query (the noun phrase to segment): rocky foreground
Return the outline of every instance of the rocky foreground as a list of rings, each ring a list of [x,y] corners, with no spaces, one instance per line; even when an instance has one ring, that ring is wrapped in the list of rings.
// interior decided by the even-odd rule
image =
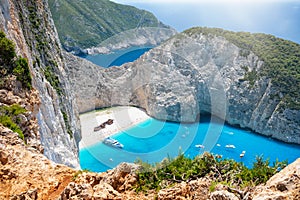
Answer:
[[[247,188],[243,191],[235,190],[226,186],[217,185],[215,191],[210,192],[209,188],[211,184],[210,180],[206,178],[185,182],[178,183],[172,187],[158,191],[149,191],[146,193],[136,193],[133,187],[137,181],[136,171],[139,167],[139,165],[123,163],[114,169],[104,173],[92,173],[73,169],[66,166],[57,164],[49,160],[37,150],[24,144],[17,134],[6,128],[0,125],[0,199],[60,199],[64,200],[71,199],[201,199],[205,200],[210,199],[218,200],[259,199],[270,199],[293,200],[300,199],[300,158],[296,161],[271,178],[265,185],[261,185],[255,188]]]

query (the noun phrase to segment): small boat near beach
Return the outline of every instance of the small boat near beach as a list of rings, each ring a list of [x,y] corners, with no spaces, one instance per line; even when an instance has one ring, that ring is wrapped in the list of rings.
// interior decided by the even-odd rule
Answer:
[[[103,142],[104,144],[117,148],[122,148],[125,146],[122,144],[117,140],[110,137],[108,137],[104,139]]]
[[[228,144],[224,147],[229,148],[235,149],[236,147],[235,146],[231,144]]]

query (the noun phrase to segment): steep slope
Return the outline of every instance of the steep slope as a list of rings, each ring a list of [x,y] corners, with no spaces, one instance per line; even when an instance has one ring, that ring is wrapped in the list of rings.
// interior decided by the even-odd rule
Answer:
[[[32,102],[29,111],[32,120],[37,120],[34,128],[29,126],[25,129],[32,129],[32,135],[35,135],[36,140],[40,140],[46,156],[57,163],[62,163],[74,167],[78,167],[78,151],[77,144],[80,139],[80,134],[78,114],[74,103],[74,99],[70,92],[70,86],[68,81],[65,77],[65,65],[62,56],[58,38],[54,24],[51,18],[51,14],[46,0],[40,0],[36,1],[30,0],[26,1],[12,0],[2,0],[0,8],[0,28],[5,32],[8,39],[12,40],[15,45],[17,55],[23,57],[28,63],[32,80],[33,92],[22,93],[17,82],[8,88],[6,83],[1,89],[3,88],[1,102],[10,106],[11,104],[18,103],[22,106],[21,102]],[[12,99],[21,99],[21,101],[7,101]],[[29,100],[33,98],[37,100]]]
[[[64,48],[69,51],[80,51],[80,49],[85,49],[97,46],[103,41],[119,33],[130,30],[145,27],[153,27],[161,29],[167,29],[168,31],[156,38],[160,41],[169,37],[174,34],[174,30],[172,30],[167,26],[161,23],[152,13],[138,9],[132,6],[123,5],[112,2],[108,0],[87,0],[83,1],[77,0],[49,0],[50,8],[52,12],[54,21],[56,25],[60,38]],[[149,29],[150,32],[158,32],[151,29]],[[149,40],[145,43],[149,44]],[[156,45],[155,41],[153,44]]]
[[[117,105],[133,105],[145,108],[148,114],[159,119],[181,122],[192,122],[197,120],[197,116],[201,113],[210,113],[217,116],[231,124],[251,129],[259,133],[284,141],[300,144],[299,98],[299,53],[300,45],[271,36],[262,34],[236,33],[219,29],[197,28],[188,30],[170,39],[158,47],[145,54],[135,62],[126,64],[119,68],[100,69],[87,63],[81,64],[75,62],[83,62],[72,58],[67,59],[71,76],[81,113],[95,108]]]

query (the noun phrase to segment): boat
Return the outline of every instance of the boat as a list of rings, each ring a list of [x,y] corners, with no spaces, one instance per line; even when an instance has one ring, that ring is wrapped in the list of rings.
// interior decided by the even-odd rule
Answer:
[[[236,147],[235,146],[231,144],[228,144],[224,147],[229,148],[235,149]]]
[[[114,147],[118,148],[122,148],[125,146],[122,144],[117,140],[110,137],[108,137],[104,139],[103,142],[104,144]]]
[[[240,158],[241,158],[245,156],[246,151],[242,151],[241,155],[240,153]]]
[[[195,146],[195,147],[200,148],[204,148],[204,145],[198,144],[196,145]]]

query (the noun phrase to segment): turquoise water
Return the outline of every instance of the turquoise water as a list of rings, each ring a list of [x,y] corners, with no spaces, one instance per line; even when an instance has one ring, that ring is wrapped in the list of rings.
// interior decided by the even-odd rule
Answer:
[[[112,66],[120,66],[125,63],[129,62],[133,62],[146,52],[153,48],[152,46],[144,46],[140,47],[133,47],[126,49],[116,50],[109,54],[104,54],[88,55],[80,56],[92,62],[97,65],[101,66],[105,68],[108,68]]]
[[[166,157],[176,157],[179,152],[184,152],[185,156],[192,158],[206,151],[221,155],[225,158],[231,158],[239,162],[243,162],[246,166],[251,167],[257,155],[263,155],[264,159],[269,158],[271,164],[278,159],[281,161],[286,160],[290,163],[300,157],[300,145],[294,145],[281,142],[244,130],[220,123],[217,119],[210,120],[210,117],[201,117],[200,123],[188,124],[184,124],[158,121],[154,119],[150,119],[140,124],[123,132],[118,133],[112,137],[118,140],[124,145],[124,149],[118,149],[105,145],[101,142],[88,148],[79,150],[80,164],[82,169],[88,169],[95,172],[102,172],[112,168],[122,162],[133,162],[139,159],[151,163],[159,162]],[[230,144],[235,146],[235,148],[226,148],[225,146]],[[240,158],[241,151],[246,151],[245,156]],[[204,145],[204,148],[194,147],[199,144]]]
[[[81,168],[97,172],[101,172],[114,167],[123,162],[133,162],[138,159],[152,163],[159,162],[167,156],[174,157],[178,155],[179,151],[183,152],[188,157],[192,158],[206,151],[221,155],[225,158],[231,158],[243,163],[250,168],[257,155],[262,155],[266,158],[270,158],[271,164],[277,157],[280,161],[287,160],[292,163],[296,158],[300,157],[300,145],[293,145],[284,143],[240,129],[223,124],[216,119],[211,119],[207,117],[201,117],[200,123],[188,124],[183,124],[168,122],[164,122],[153,119],[151,119],[123,132],[118,133],[112,137],[118,140],[124,145],[124,149],[118,149],[99,143],[86,149],[81,149],[79,155]],[[120,65],[124,63],[133,61],[139,57],[145,52],[153,47],[134,47],[129,49],[117,50],[111,54],[103,55],[89,55],[85,58],[101,66],[106,67],[113,65]],[[233,149],[224,147],[231,144],[237,147]],[[246,151],[245,156],[240,158],[241,151]],[[199,144],[204,146],[204,148],[194,147]]]

